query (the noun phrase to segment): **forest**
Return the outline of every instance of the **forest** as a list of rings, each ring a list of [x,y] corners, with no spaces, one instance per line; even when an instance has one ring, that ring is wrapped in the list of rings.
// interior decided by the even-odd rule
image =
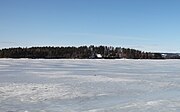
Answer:
[[[0,52],[0,58],[22,58],[41,59],[39,58],[48,59],[95,59],[99,58],[108,59],[119,59],[123,58],[130,59],[163,59],[162,55],[159,53],[143,52],[143,51],[127,48],[116,47],[108,46],[96,46],[92,45],[90,46],[71,47],[39,47],[21,48],[22,47],[14,48],[9,48],[1,49]]]

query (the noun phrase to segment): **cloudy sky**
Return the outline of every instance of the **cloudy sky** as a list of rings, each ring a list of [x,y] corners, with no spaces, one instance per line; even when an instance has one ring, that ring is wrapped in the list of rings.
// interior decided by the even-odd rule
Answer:
[[[20,47],[43,46],[67,46],[94,45],[100,45],[117,46],[135,48],[140,50],[158,52],[180,52],[180,6],[180,0],[0,0],[0,48],[11,47]]]

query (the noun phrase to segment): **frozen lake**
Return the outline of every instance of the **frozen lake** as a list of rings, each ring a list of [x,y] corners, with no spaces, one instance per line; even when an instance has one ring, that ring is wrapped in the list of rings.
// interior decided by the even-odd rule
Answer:
[[[0,59],[0,112],[180,112],[180,60],[72,60],[45,60],[41,59],[39,60],[21,59],[17,60],[9,59]]]

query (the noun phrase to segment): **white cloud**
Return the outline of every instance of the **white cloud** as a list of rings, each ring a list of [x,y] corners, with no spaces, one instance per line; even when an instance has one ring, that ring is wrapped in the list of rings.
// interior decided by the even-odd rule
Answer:
[[[129,40],[151,40],[148,38],[143,37],[129,36],[122,36],[116,35],[104,34],[90,33],[66,33],[68,34],[65,33],[61,35],[64,35],[62,36],[73,37],[81,37],[86,38],[84,37],[98,38],[114,39],[118,39]]]

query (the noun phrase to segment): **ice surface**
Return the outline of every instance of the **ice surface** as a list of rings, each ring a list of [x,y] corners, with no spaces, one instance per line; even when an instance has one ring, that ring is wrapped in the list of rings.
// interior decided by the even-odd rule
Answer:
[[[29,59],[0,59],[0,112],[180,112],[180,60],[102,60],[89,60],[71,59],[67,60],[63,59],[57,60],[47,60],[41,59],[37,60]]]

